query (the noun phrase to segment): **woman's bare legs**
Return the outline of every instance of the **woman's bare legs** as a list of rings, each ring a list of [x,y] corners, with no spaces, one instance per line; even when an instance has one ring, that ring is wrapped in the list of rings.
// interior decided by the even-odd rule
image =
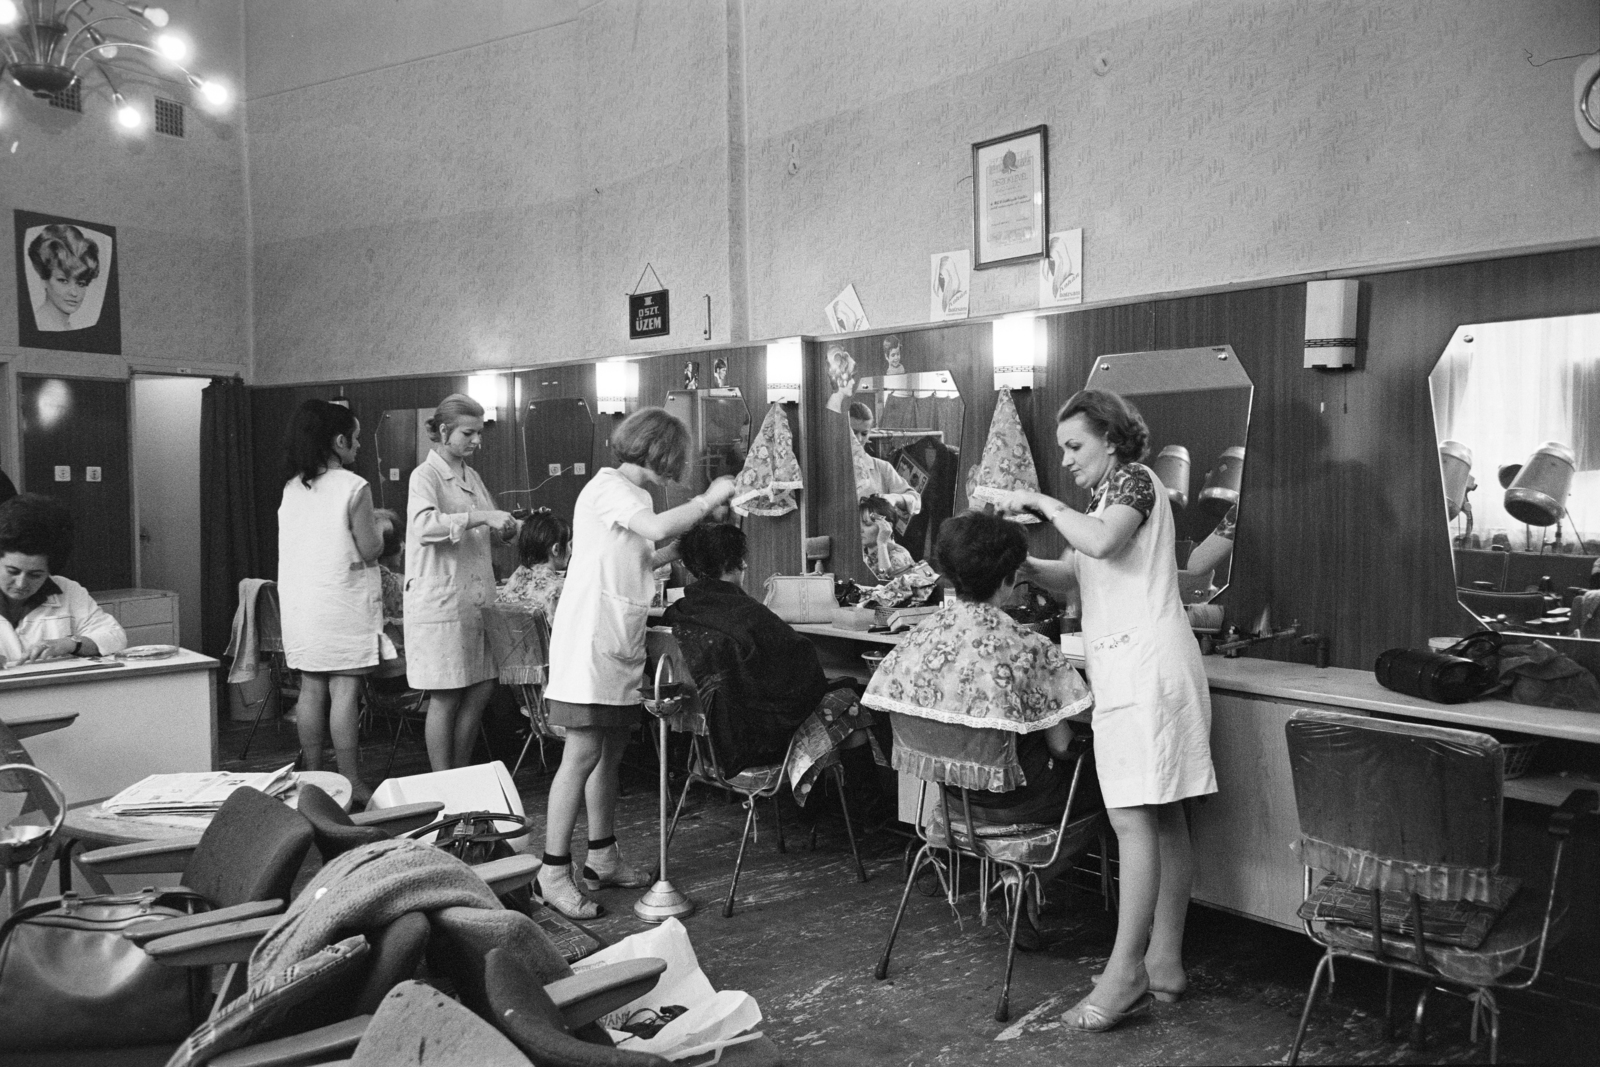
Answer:
[[[1147,991],[1149,983],[1144,960],[1159,899],[1162,879],[1158,809],[1152,805],[1123,808],[1109,808],[1107,813],[1117,837],[1120,874],[1117,929],[1113,950],[1102,977],[1091,995],[1093,1003],[1107,1012],[1120,1012],[1127,1009]]]
[[[296,707],[297,731],[307,770],[322,770],[325,733],[331,732],[338,771],[353,785],[352,805],[359,809],[370,799],[371,792],[360,777],[358,733],[362,679],[359,675],[328,674],[302,671],[301,688]]]
[[[629,738],[629,728],[621,727],[597,730],[602,736],[602,751],[599,759],[586,780],[584,790],[588,839],[601,840],[614,835],[614,815],[619,788],[619,769]]]
[[[545,852],[557,856],[570,855],[572,835],[580,804],[584,803],[590,780],[604,759],[608,731],[597,728],[573,728],[568,728],[563,747],[561,762],[551,783],[547,806]],[[614,808],[614,799],[606,814],[608,821]],[[594,807],[589,807],[591,821],[597,816]],[[591,823],[588,833],[593,837],[596,829]]]
[[[497,682],[491,679],[474,684],[467,688],[454,722],[453,741],[453,767],[469,766],[473,761],[473,755],[480,732],[484,711],[494,692]]]
[[[302,671],[300,675],[300,689],[295,709],[296,725],[305,770],[318,771],[322,769],[329,699],[328,674]]]
[[[1148,947],[1145,952],[1144,960],[1151,984],[1164,992],[1181,993],[1186,989],[1187,983],[1182,957],[1182,946],[1193,875],[1193,858],[1185,810],[1182,801],[1157,806],[1160,873],[1159,888]]]
[[[493,692],[495,680],[487,680],[463,688],[430,691],[425,723],[425,737],[431,768],[436,772],[470,764],[485,707]]]

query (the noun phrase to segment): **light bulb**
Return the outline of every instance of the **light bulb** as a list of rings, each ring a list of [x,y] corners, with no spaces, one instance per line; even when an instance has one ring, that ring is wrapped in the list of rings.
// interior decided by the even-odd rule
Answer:
[[[181,62],[187,57],[189,49],[187,44],[182,38],[170,33],[160,34],[156,39],[156,45],[161,54],[173,62]]]
[[[15,22],[18,18],[19,12],[13,0],[0,0],[0,24],[10,24]]]
[[[200,83],[199,90],[203,98],[209,103],[215,106],[220,106],[227,103],[230,95],[228,89],[218,82],[207,80]]]
[[[139,111],[130,104],[126,100],[120,93],[113,93],[113,104],[118,122],[125,128],[130,129],[138,128],[142,122],[142,117]]]
[[[97,49],[97,54],[102,58],[108,60],[116,58],[119,50],[117,46],[109,44]]]
[[[169,16],[165,9],[158,7],[146,7],[141,11],[138,6],[134,6],[135,14],[141,14],[151,24],[159,28],[167,25],[169,21]]]

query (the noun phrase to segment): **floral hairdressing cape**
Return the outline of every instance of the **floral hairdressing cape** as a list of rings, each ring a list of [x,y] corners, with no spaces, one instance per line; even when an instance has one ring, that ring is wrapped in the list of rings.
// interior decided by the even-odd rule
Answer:
[[[871,679],[861,703],[869,707],[945,722],[1029,733],[1043,730],[1093,706],[1092,694],[1057,646],[1042,635],[1023,628],[996,606],[952,599],[917,627],[884,659]]]

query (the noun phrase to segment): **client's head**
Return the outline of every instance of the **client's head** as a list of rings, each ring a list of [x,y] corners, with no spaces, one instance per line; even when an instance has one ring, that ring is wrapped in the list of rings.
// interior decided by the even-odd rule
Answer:
[[[386,508],[374,509],[374,516],[382,545],[379,558],[380,562],[399,560],[403,552],[405,533],[404,519],[394,510]]]
[[[953,585],[959,599],[978,602],[989,601],[1004,587],[1014,582],[1017,570],[1027,557],[1026,540],[1017,525],[995,515],[977,512],[968,512],[947,520],[940,527],[935,550],[935,560],[940,571]]]
[[[66,506],[53,498],[36,493],[22,493],[0,506],[0,591],[13,602],[24,602],[33,596],[50,576],[64,565],[73,550],[74,520]]]
[[[571,525],[547,508],[538,508],[524,522],[518,535],[517,543],[521,563],[527,567],[549,562],[556,570],[564,571],[570,559]]]
[[[681,536],[678,542],[678,549],[683,564],[697,580],[721,580],[738,583],[746,566],[746,536],[739,527],[725,523],[701,522]]]

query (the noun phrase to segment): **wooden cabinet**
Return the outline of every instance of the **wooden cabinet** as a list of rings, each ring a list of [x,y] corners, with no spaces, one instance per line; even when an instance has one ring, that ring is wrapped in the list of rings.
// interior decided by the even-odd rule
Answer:
[[[179,645],[179,599],[176,592],[144,589],[115,589],[96,592],[92,594],[101,608],[118,620],[127,634],[130,647],[151,644]]]

